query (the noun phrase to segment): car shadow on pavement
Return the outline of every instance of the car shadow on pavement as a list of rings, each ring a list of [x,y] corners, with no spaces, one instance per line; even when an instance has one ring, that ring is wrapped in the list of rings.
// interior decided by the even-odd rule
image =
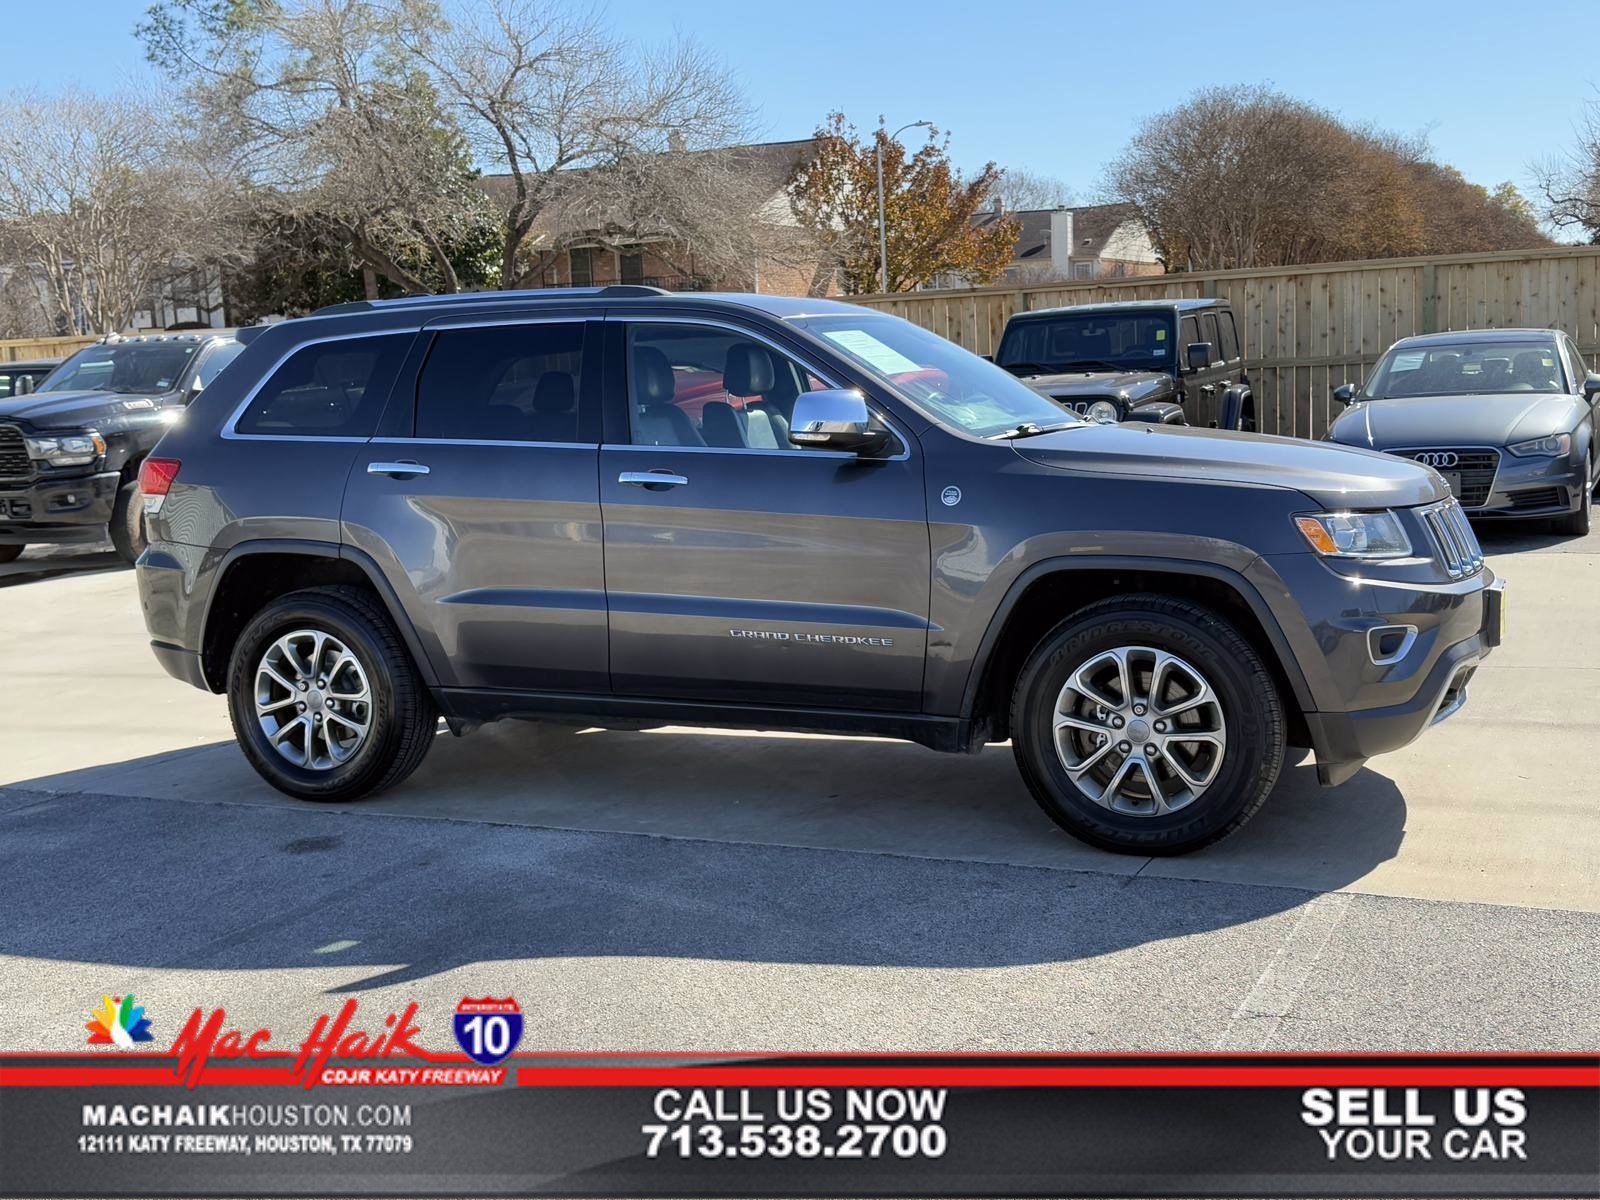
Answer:
[[[35,582],[70,575],[83,575],[131,569],[107,542],[102,546],[62,547],[31,547],[19,558],[12,562],[0,565],[0,588]]]
[[[1310,764],[1291,766],[1261,814],[1234,838],[1183,859],[1152,859],[1104,854],[1061,834],[1033,805],[1004,746],[975,757],[947,757],[901,743],[696,730],[628,732],[504,724],[459,741],[442,736],[424,769],[395,792],[350,806],[291,802],[260,785],[231,744],[209,745],[0,788],[0,901],[12,917],[0,927],[0,953],[37,958],[195,969],[348,968],[334,991],[359,991],[416,980],[481,961],[650,956],[774,963],[969,968],[1071,961],[1270,918],[1359,880],[1396,853],[1404,834],[1406,803],[1393,782],[1369,768],[1335,791],[1318,789]]]

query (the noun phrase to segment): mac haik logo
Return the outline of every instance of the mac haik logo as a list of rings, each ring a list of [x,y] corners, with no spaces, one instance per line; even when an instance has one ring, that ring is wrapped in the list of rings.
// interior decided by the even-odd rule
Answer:
[[[336,1015],[324,1013],[317,1017],[308,1036],[301,1042],[288,1069],[293,1079],[308,1089],[321,1082],[331,1060],[372,1060],[394,1057],[427,1058],[427,1053],[412,1040],[421,1032],[414,1020],[419,1006],[413,1001],[400,1013],[387,1013],[380,1032],[372,1033],[352,1025],[358,1009],[357,999],[347,999]],[[206,1011],[195,1008],[174,1042],[175,1074],[191,1087],[197,1086],[213,1059],[229,1060],[286,1058],[266,1047],[271,1039],[271,1031],[261,1027],[251,1031],[227,1026],[225,1009]]]
[[[118,997],[103,994],[101,1007],[92,1013],[93,1018],[85,1026],[89,1032],[87,1042],[91,1045],[114,1045],[121,1048],[131,1048],[140,1043],[152,1042],[154,1035],[150,1032],[151,1022],[144,1014],[144,1007],[135,1004],[132,993]]]
[[[481,1065],[492,1066],[506,1059],[520,1042],[523,1030],[523,1017],[514,998],[497,999],[490,997],[479,999],[464,997],[459,1003],[453,1018],[453,1030],[457,1041],[468,1056]]]

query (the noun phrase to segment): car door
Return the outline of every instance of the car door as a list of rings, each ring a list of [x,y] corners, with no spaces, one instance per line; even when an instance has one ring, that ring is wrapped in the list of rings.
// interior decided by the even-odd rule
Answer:
[[[799,391],[835,385],[829,376],[754,329],[709,321],[611,318],[607,336],[607,441],[599,453],[613,690],[620,695],[842,709],[919,711],[928,628],[930,550],[921,460],[911,439],[898,432],[893,451],[878,459],[797,447],[788,439],[788,419]]]
[[[395,585],[444,686],[501,691],[603,692],[609,689],[603,559],[597,477],[599,324],[571,313],[530,319],[451,318],[428,327],[409,384],[402,382],[381,431],[356,459],[345,495],[343,524],[346,540],[378,561]]]

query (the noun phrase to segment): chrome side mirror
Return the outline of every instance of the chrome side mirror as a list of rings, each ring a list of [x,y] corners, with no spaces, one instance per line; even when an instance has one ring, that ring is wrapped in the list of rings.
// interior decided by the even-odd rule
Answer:
[[[861,392],[853,389],[829,389],[803,392],[796,398],[790,424],[790,441],[799,446],[871,454],[879,451],[890,441],[887,430],[872,427],[870,411]]]

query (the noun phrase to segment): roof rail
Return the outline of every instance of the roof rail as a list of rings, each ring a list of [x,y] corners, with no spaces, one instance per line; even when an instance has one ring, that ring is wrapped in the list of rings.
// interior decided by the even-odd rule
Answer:
[[[645,285],[616,284],[602,286],[470,292],[408,296],[390,299],[354,301],[323,307],[310,314],[316,316],[406,308],[545,299],[554,300],[577,297],[637,297],[670,295],[666,289]]]

